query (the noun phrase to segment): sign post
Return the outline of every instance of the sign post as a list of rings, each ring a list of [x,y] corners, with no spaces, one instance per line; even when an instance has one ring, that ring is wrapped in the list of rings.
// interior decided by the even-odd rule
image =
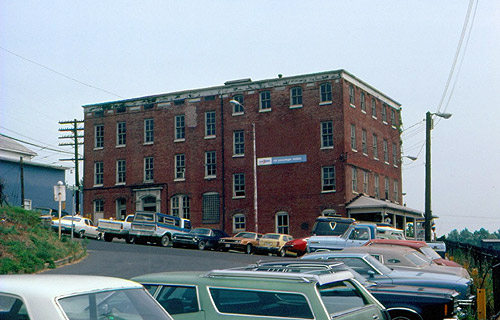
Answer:
[[[61,239],[61,213],[62,201],[66,201],[66,190],[64,185],[62,181],[58,181],[57,186],[54,186],[54,200],[58,202],[58,210],[59,208],[58,215],[59,222],[58,229],[59,239]]]

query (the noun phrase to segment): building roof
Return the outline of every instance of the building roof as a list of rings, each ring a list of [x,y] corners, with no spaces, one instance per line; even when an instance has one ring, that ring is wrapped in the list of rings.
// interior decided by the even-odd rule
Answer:
[[[37,156],[37,153],[29,149],[21,144],[10,138],[3,135],[0,135],[0,155],[6,153],[15,154],[19,154],[19,156],[26,156],[30,158]]]
[[[409,207],[399,205],[391,202],[373,198],[363,195],[361,195],[356,198],[349,204],[345,207],[349,210],[360,209],[364,210],[369,209],[379,209],[383,208],[387,209],[406,213],[422,217],[422,212],[415,209],[407,208]]]

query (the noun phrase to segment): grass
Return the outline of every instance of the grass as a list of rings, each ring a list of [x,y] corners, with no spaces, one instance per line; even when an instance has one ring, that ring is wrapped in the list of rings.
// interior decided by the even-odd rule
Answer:
[[[64,258],[76,258],[85,255],[85,247],[79,242],[72,242],[66,236],[59,240],[57,234],[41,224],[40,220],[39,213],[15,207],[0,207],[0,274],[25,273],[34,273],[42,270],[47,267],[52,268],[56,267],[55,261]]]

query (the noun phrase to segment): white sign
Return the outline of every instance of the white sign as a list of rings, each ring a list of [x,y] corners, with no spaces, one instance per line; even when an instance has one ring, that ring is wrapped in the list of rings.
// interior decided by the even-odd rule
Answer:
[[[66,201],[66,187],[63,185],[57,185],[59,186],[54,186],[54,201],[60,201],[62,202]]]

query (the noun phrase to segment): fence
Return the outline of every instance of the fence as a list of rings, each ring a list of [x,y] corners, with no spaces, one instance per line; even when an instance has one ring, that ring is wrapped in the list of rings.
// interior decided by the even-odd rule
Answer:
[[[500,315],[500,248],[486,247],[451,241],[446,240],[447,254],[456,261],[463,264],[473,276],[476,289],[486,289],[487,309],[487,314],[490,318],[497,319]]]

